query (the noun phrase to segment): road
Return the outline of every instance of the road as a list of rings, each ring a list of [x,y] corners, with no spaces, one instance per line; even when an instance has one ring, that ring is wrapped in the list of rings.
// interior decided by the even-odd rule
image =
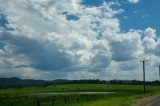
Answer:
[[[156,101],[153,105],[150,106],[160,106],[160,100]]]

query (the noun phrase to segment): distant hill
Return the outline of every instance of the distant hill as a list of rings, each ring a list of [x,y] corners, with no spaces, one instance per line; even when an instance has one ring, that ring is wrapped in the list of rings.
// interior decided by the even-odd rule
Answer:
[[[83,79],[85,80],[72,80],[60,79],[49,81],[40,80],[28,79],[22,79],[15,77],[12,78],[0,78],[0,88],[20,88],[30,86],[46,86],[54,84],[103,84],[107,83],[107,81],[103,81],[96,79],[90,80],[92,79],[88,80]]]
[[[16,87],[30,86],[40,86],[45,85],[49,83],[50,83],[50,81],[38,80],[26,79],[22,79],[14,77],[12,78],[0,78],[0,87],[3,88],[14,87],[18,88]]]
[[[6,88],[20,88],[30,86],[43,86],[45,87],[49,85],[56,84],[125,84],[129,85],[127,84],[136,85],[142,85],[143,83],[143,81],[133,80],[112,80],[108,81],[96,79],[92,79],[76,80],[72,80],[60,79],[49,81],[42,80],[26,79],[22,79],[15,77],[11,78],[0,78],[0,87],[1,89]],[[149,85],[159,85],[160,83],[160,81],[146,81],[146,84]]]

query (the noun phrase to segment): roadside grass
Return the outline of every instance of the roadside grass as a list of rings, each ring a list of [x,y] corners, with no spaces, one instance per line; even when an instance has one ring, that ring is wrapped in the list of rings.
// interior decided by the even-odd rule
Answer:
[[[82,103],[84,102],[82,102],[78,104],[73,104],[69,106],[133,106],[131,105],[135,103],[137,99],[139,99],[150,96],[151,96],[155,95],[150,93],[146,94],[142,94],[144,93],[138,94],[139,93],[135,94],[131,94],[119,93],[121,94],[109,95],[102,99],[94,101],[88,102]]]

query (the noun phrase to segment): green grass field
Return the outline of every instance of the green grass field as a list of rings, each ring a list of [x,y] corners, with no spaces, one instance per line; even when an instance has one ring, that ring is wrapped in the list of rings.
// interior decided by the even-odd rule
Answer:
[[[146,86],[147,91],[144,95],[143,90],[143,86],[141,85],[115,85],[95,84],[64,84],[62,85],[53,85],[45,87],[30,87],[19,89],[14,89],[0,90],[0,106],[131,106],[137,99],[142,98],[147,96],[158,95],[160,94],[160,86]],[[73,94],[75,93],[68,94],[70,93],[65,94],[65,93],[60,95],[56,94],[56,95],[49,94],[55,92],[113,92],[115,93],[107,94]],[[44,95],[43,95],[38,93],[49,93]]]

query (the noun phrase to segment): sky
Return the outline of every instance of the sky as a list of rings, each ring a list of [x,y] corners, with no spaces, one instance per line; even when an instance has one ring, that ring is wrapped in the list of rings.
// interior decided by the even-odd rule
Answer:
[[[160,64],[160,26],[159,0],[0,0],[0,77],[16,77],[24,79],[41,79],[45,80],[64,79],[93,79],[110,80],[114,79],[129,80],[142,80],[142,62],[139,61],[143,59],[149,60],[146,63],[146,80],[158,80],[158,67]]]

